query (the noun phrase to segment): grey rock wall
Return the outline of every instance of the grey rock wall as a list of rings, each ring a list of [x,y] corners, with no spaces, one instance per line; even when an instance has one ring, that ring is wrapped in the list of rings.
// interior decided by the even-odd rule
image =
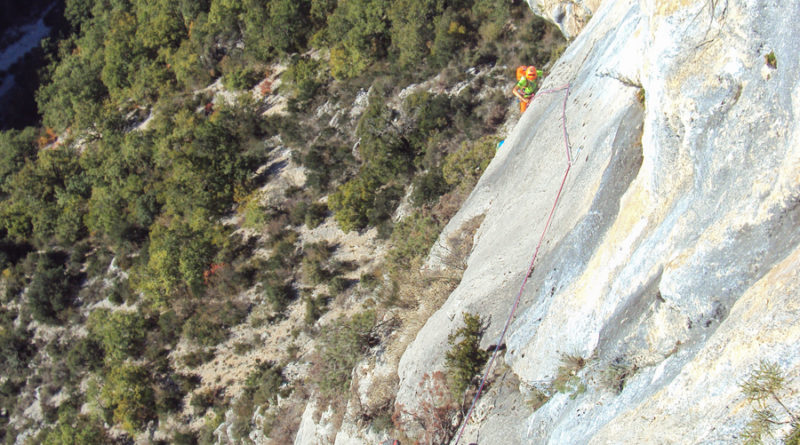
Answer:
[[[762,359],[779,362],[789,375],[786,403],[800,410],[799,371],[797,262],[800,257],[800,132],[798,125],[800,78],[796,48],[800,40],[800,3],[750,0],[698,1],[626,0],[602,3],[543,84],[543,89],[572,84],[566,112],[573,162],[559,206],[507,337],[504,359],[520,384],[513,388],[499,383],[486,393],[480,418],[468,426],[465,443],[734,443],[751,413],[738,385]],[[465,204],[446,229],[443,238],[476,215],[486,214],[461,284],[420,333],[401,359],[399,403],[413,407],[421,375],[442,368],[447,336],[457,325],[462,311],[478,312],[491,320],[483,345],[494,344],[521,284],[566,168],[560,116],[562,95],[541,95],[523,116]],[[532,387],[544,387],[555,375],[564,353],[589,357],[589,364],[578,374],[586,390],[573,394],[557,394],[535,413],[523,403]],[[619,395],[603,383],[602,374],[613,363],[622,363],[634,370]],[[764,56],[774,51],[778,69],[766,66]],[[645,93],[645,104],[638,102],[639,84]]]
[[[577,36],[581,30],[591,18],[594,12],[604,0],[528,0],[528,3],[533,13],[547,19],[558,26],[565,37],[571,39]]]

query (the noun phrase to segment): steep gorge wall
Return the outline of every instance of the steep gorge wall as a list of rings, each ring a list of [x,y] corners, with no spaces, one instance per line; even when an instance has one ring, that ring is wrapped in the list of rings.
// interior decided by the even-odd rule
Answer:
[[[724,443],[733,442],[751,414],[738,385],[761,360],[777,361],[789,374],[788,406],[800,407],[800,378],[798,265],[800,232],[800,132],[797,126],[800,86],[795,48],[800,41],[800,4],[764,1],[628,1],[603,2],[544,82],[544,89],[570,82],[572,90],[567,103],[567,124],[574,161],[558,208],[506,341],[508,349],[501,361],[509,365],[519,385],[494,384],[479,403],[480,415],[468,428],[464,443]],[[539,97],[520,120],[468,200],[441,236],[445,237],[475,215],[485,214],[462,282],[442,308],[427,323],[401,359],[398,402],[413,408],[422,375],[442,367],[448,334],[458,326],[461,311],[479,312],[491,320],[483,346],[496,342],[554,201],[566,165],[560,121],[562,96],[553,94]],[[524,404],[530,388],[552,380],[564,352],[592,358],[580,375],[588,390],[579,394],[557,394],[535,413]],[[600,384],[600,375],[612,362],[626,363],[636,369],[619,395]],[[766,65],[764,56],[772,51],[777,59],[777,70]],[[638,102],[639,84],[647,95],[644,105]]]
[[[559,27],[562,33],[566,38],[571,39],[577,36],[592,16],[603,0],[528,0],[528,3],[533,13],[550,21]]]

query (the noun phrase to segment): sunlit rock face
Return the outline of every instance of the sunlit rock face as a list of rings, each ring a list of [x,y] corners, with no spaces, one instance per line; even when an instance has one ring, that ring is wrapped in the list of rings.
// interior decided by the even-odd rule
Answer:
[[[603,1],[601,0],[527,0],[533,12],[533,13],[547,19],[557,25],[565,37],[569,39],[573,38],[578,35],[583,28]]]
[[[479,417],[467,426],[464,443],[735,443],[753,412],[739,385],[762,360],[777,362],[787,373],[787,388],[782,401],[800,410],[800,378],[798,262],[800,257],[800,60],[795,56],[800,37],[800,4],[745,0],[709,1],[622,0],[610,2],[551,2],[589,7],[592,18],[572,34],[539,2],[530,6],[576,37],[544,82],[542,89],[571,85],[565,114],[572,164],[556,211],[506,339],[502,360],[510,374],[488,387]],[[482,314],[490,323],[482,344],[495,344],[523,280],[567,167],[561,116],[562,92],[538,96],[507,139],[468,200],[442,234],[443,240],[476,215],[485,215],[462,281],[441,309],[426,324],[401,359],[398,401],[408,410],[414,406],[422,376],[443,367],[448,335],[459,326],[462,311]],[[525,403],[534,387],[545,388],[555,377],[564,353],[587,358],[587,365],[577,373],[580,390],[557,393],[535,412]],[[605,378],[615,364],[630,371],[617,388]]]

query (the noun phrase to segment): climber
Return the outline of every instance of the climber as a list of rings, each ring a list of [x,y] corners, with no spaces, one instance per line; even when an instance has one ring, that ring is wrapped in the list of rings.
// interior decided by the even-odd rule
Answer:
[[[534,94],[538,87],[537,79],[544,74],[534,66],[521,66],[517,68],[517,83],[511,92],[520,100],[520,112],[523,113],[526,109],[528,105],[534,98]]]

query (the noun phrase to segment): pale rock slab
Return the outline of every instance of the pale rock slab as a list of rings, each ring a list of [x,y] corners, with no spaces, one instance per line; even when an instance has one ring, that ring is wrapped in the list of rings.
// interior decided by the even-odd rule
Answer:
[[[544,82],[543,90],[569,83],[572,89],[566,108],[572,163],[560,202],[508,335],[505,359],[524,388],[552,380],[565,352],[591,358],[580,376],[588,388],[581,394],[557,394],[535,413],[518,408],[490,410],[469,425],[462,443],[502,436],[510,443],[734,443],[749,416],[738,385],[761,359],[777,361],[789,372],[789,404],[798,409],[797,305],[800,300],[796,276],[800,231],[800,61],[794,56],[800,39],[800,4],[750,0],[708,1],[627,0],[601,3]],[[486,214],[463,278],[444,306],[432,316],[400,360],[398,402],[412,408],[422,375],[442,369],[448,334],[457,328],[461,311],[476,312],[492,320],[482,345],[495,343],[522,282],[567,165],[561,123],[562,95],[541,95],[520,120],[462,208],[442,234],[443,240],[474,216]],[[617,359],[636,366],[619,395],[600,384],[600,373]],[[510,390],[489,391],[481,403],[493,406],[520,397]],[[775,52],[778,68],[763,67],[768,52]]]

